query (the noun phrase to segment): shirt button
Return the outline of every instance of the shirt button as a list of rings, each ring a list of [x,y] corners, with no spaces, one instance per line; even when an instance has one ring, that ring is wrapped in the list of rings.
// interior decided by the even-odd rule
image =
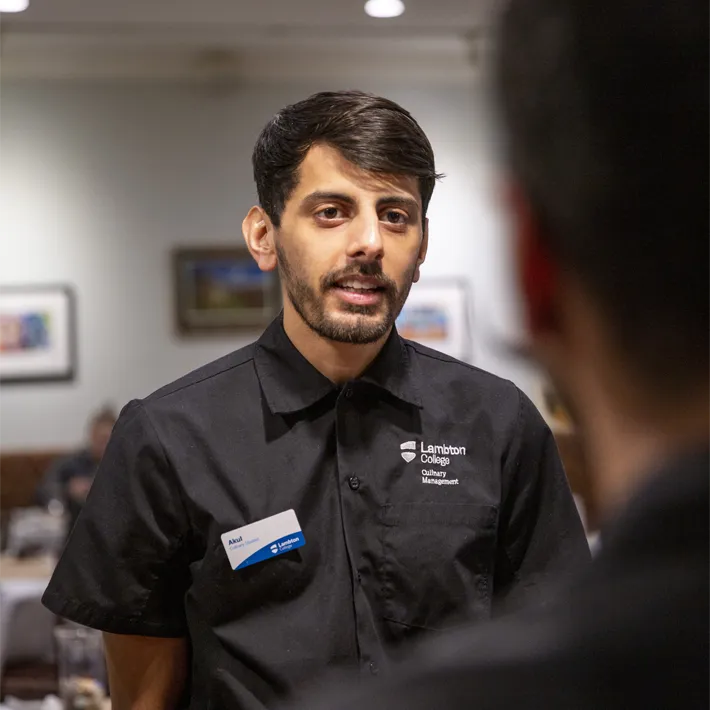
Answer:
[[[352,490],[358,490],[360,486],[360,479],[356,476],[352,476],[354,477],[350,477],[348,482],[349,486]]]
[[[379,669],[376,663],[372,662],[369,664],[370,671],[373,675],[377,675],[379,673]]]
[[[353,391],[351,387],[347,387],[344,392],[344,396],[348,399],[350,399],[352,397],[353,393]]]

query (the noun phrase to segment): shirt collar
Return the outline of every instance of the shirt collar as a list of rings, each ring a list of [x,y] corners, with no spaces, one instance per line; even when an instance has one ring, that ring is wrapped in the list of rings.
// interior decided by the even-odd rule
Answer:
[[[302,410],[316,403],[329,394],[336,392],[339,388],[310,364],[289,339],[283,327],[283,314],[280,314],[267,328],[256,344],[254,359],[258,378],[267,403],[271,412],[277,414],[291,413]],[[394,328],[376,358],[359,379],[387,391],[399,399],[421,408],[420,394],[416,384],[418,379],[418,367],[415,357],[409,351]]]
[[[407,348],[405,343],[394,326],[390,335],[375,359],[359,379],[385,390],[397,398],[403,401],[418,407],[422,406],[418,383],[420,379],[419,365],[414,352],[411,348]]]

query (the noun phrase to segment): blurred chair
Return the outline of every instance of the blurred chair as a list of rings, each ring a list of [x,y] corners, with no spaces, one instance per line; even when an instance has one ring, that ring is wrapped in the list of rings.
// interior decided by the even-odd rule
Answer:
[[[0,675],[8,663],[23,663],[28,662],[53,663],[55,659],[53,637],[55,622],[55,616],[41,605],[41,597],[49,581],[45,579],[18,579],[0,581]]]

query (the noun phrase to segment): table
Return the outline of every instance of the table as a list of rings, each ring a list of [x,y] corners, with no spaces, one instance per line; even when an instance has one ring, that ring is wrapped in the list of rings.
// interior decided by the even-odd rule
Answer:
[[[0,581],[15,579],[40,579],[48,581],[54,569],[55,563],[54,559],[49,556],[36,557],[20,559],[6,555],[0,555]]]

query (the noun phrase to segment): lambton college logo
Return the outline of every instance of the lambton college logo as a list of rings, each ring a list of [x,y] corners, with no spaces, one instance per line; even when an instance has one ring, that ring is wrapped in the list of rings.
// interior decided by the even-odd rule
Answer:
[[[413,462],[418,456],[422,464],[434,465],[438,468],[424,468],[420,471],[422,476],[421,483],[440,486],[459,485],[459,478],[450,478],[448,472],[443,469],[452,463],[452,457],[466,456],[466,447],[447,444],[426,444],[422,441],[418,446],[416,441],[407,441],[400,444],[401,456],[407,464]]]
[[[416,441],[409,441],[401,444],[400,448],[402,451],[401,455],[404,460],[408,463],[412,461],[416,458]]]

